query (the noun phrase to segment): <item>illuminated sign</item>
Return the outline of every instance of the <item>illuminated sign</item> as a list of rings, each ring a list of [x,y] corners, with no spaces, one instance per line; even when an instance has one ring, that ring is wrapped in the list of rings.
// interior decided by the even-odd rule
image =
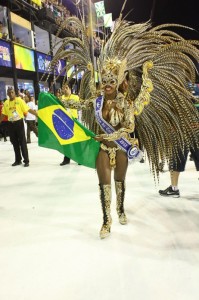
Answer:
[[[17,69],[25,70],[30,71],[35,71],[34,50],[28,49],[18,45],[14,45],[15,63]]]
[[[4,41],[0,40],[0,66],[11,67],[12,67],[11,57],[10,44]]]
[[[51,72],[50,72],[49,67],[52,60],[52,57],[49,55],[48,55],[41,53],[37,52],[36,54],[38,66],[38,72],[45,73],[53,73]]]
[[[50,69],[50,64],[52,60],[52,56],[44,54],[45,53],[36,52],[38,67],[38,72],[43,73],[53,74],[53,72],[56,76],[61,75],[59,76],[64,76],[66,75],[66,71],[64,68],[66,67],[66,63],[63,59],[59,60],[54,69],[54,71]]]

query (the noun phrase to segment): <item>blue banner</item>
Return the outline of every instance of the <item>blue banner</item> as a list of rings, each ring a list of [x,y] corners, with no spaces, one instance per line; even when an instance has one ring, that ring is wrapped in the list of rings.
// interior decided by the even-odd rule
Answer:
[[[50,64],[52,60],[52,56],[44,54],[45,53],[36,52],[38,65],[38,72],[43,73],[48,73],[53,74],[53,71],[49,69]],[[66,63],[63,59],[59,60],[55,67],[55,75],[58,76],[58,75],[65,76],[66,74],[66,70],[62,70],[66,67]]]
[[[45,73],[51,73],[53,72],[49,72],[49,67],[51,60],[52,62],[52,57],[49,55],[48,55],[41,53],[37,52],[36,54],[37,56],[38,68],[38,72]]]
[[[61,59],[61,61],[60,59],[55,67],[55,72],[56,76],[60,75],[61,76],[65,76],[66,74],[66,61],[65,61]]]
[[[0,40],[0,66],[11,67],[12,67],[11,56],[11,52],[10,45],[9,43],[2,40]]]

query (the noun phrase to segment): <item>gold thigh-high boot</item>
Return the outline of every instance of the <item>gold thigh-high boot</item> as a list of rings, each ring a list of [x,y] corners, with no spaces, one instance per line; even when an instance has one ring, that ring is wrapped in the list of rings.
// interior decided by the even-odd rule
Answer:
[[[125,187],[125,183],[124,181],[120,182],[121,181],[115,181],[116,195],[117,197],[116,208],[118,215],[120,224],[124,225],[127,224],[127,218],[124,211],[124,205]]]
[[[102,207],[103,215],[103,223],[102,227],[100,231],[100,238],[102,239],[107,237],[110,233],[111,225],[112,221],[110,213],[111,197],[111,185],[107,184],[108,185],[99,184],[100,194],[100,198]]]

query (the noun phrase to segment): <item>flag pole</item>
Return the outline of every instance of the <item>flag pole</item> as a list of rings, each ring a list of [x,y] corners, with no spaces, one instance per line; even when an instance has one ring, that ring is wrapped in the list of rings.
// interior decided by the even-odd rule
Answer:
[[[93,35],[93,22],[92,11],[92,7],[91,0],[87,0],[88,4],[88,15],[89,25],[90,41],[90,49],[91,59],[93,66],[93,70],[94,68],[94,50]]]

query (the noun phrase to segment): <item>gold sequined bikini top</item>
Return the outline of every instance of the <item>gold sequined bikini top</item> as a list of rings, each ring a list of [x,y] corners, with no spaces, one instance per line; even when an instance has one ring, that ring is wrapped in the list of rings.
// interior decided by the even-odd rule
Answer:
[[[116,108],[117,109],[113,108],[112,108],[109,113],[110,119],[109,123],[114,127],[115,127],[122,123],[122,122],[124,118],[124,113],[120,110]]]
[[[108,123],[114,127],[117,127],[118,125],[123,123],[125,118],[125,109],[124,111],[125,104],[125,100],[124,96],[120,93],[119,92],[116,98],[116,99],[107,101],[107,106],[109,106],[108,110],[106,113],[103,108],[103,117],[107,120],[108,118]],[[105,115],[108,117],[107,119],[105,116]],[[114,102],[114,106],[113,104]]]

